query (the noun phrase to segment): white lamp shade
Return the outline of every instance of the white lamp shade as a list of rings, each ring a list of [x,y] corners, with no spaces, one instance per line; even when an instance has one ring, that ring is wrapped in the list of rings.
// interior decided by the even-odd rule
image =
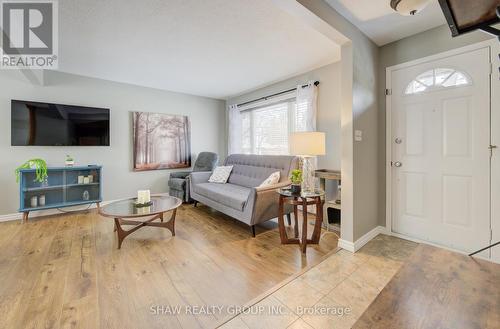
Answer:
[[[295,155],[306,156],[310,156],[325,155],[325,132],[297,132],[290,134],[289,139],[289,146],[290,154]]]

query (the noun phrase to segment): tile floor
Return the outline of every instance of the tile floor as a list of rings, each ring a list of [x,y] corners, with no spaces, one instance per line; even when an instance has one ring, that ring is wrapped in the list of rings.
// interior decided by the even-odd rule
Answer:
[[[384,235],[379,235],[355,254],[342,250],[327,259],[295,279],[256,304],[251,306],[247,312],[236,317],[222,326],[223,329],[239,329],[268,328],[272,329],[289,328],[295,329],[308,328],[322,329],[331,328],[350,328],[367,308],[382,289],[388,283],[417,245],[416,243]]]

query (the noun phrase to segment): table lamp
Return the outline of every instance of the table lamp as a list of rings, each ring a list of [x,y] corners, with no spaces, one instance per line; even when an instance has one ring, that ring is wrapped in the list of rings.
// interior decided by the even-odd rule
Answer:
[[[314,158],[319,155],[325,155],[325,132],[296,132],[289,135],[289,144],[290,154],[301,157],[303,178],[302,189],[305,192],[314,192],[315,188],[314,177],[314,171],[316,170],[314,162]]]

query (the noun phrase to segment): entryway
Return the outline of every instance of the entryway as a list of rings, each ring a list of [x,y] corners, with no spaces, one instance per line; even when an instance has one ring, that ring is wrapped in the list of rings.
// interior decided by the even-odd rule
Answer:
[[[387,73],[389,93],[388,100],[389,129],[387,149],[391,166],[389,173],[390,216],[391,228],[394,233],[464,252],[471,252],[491,244],[491,141],[490,46],[484,46],[436,56],[406,65],[388,68]],[[485,251],[482,256],[488,258],[491,251]]]

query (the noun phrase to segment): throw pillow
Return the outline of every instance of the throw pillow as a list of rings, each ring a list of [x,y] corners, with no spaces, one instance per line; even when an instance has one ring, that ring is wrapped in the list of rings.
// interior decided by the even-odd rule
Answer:
[[[222,184],[226,183],[228,179],[233,168],[233,166],[217,166],[214,170],[212,174],[209,179],[209,182],[216,183],[222,183]]]
[[[273,173],[260,184],[259,187],[264,187],[272,185],[278,183],[280,179],[280,172],[278,171]]]

